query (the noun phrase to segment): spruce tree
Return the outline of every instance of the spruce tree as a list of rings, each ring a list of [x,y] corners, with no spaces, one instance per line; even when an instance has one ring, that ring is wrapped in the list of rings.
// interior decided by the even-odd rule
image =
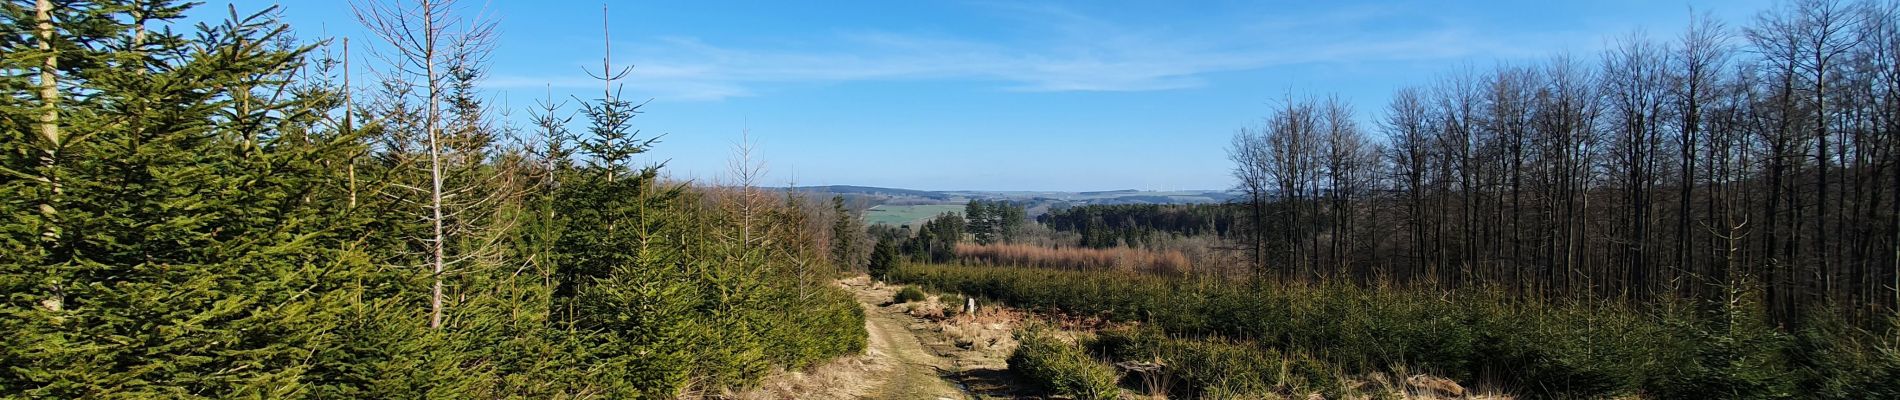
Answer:
[[[588,161],[556,190],[556,208],[567,212],[560,216],[564,231],[556,243],[557,299],[563,306],[563,319],[570,329],[603,333],[599,361],[625,367],[631,384],[644,397],[673,397],[686,387],[695,328],[691,321],[698,297],[681,267],[691,262],[682,251],[685,240],[668,243],[667,233],[677,234],[677,214],[667,212],[680,193],[678,188],[658,188],[658,166],[632,167],[632,156],[646,152],[657,138],[641,138],[631,124],[641,105],[624,100],[614,80],[625,75],[625,70],[612,70],[611,58],[605,56],[599,76],[605,87],[601,98],[580,103],[589,125],[586,136],[579,140],[578,151]]]
[[[4,41],[8,76],[42,66],[41,81],[57,79],[56,96],[6,97],[8,131],[24,131],[18,110],[49,105],[59,116],[29,121],[54,124],[58,137],[6,142],[5,175],[0,191],[7,202],[6,256],[0,259],[0,284],[8,295],[0,310],[8,343],[0,353],[0,388],[36,397],[292,396],[302,393],[308,355],[326,345],[326,332],[349,295],[337,282],[362,270],[330,234],[340,212],[326,189],[337,176],[322,160],[339,158],[349,138],[317,129],[319,120],[335,106],[335,92],[294,84],[310,47],[288,44],[286,28],[263,13],[240,15],[233,10],[225,23],[203,25],[189,37],[166,28],[184,12],[184,5],[162,2],[67,2],[37,10],[56,27],[38,43]],[[8,4],[8,27],[25,17],[24,8]],[[61,62],[22,63],[51,54]]]
[[[899,261],[897,244],[894,239],[886,237],[879,240],[873,249],[868,267],[868,271],[872,279],[883,280],[891,270],[895,268]]]
[[[798,368],[864,348],[862,310],[822,274],[804,274],[824,259],[812,211],[794,204],[760,204],[761,239],[729,240],[751,231],[684,186],[663,187],[656,166],[635,168],[630,157],[654,144],[627,124],[640,106],[622,100],[610,78],[603,97],[582,107],[592,123],[578,150],[589,164],[573,166],[564,122],[549,107],[536,150],[497,145],[511,127],[495,124],[476,90],[481,64],[468,43],[447,44],[440,76],[418,86],[398,77],[385,81],[377,102],[360,108],[335,89],[332,60],[316,57],[266,12],[237,15],[188,35],[170,31],[187,7],[160,1],[0,2],[0,85],[16,90],[0,99],[0,392],[28,397],[503,398],[666,398],[755,382],[774,366]],[[418,275],[414,265],[445,266]]]
[[[992,202],[984,200],[971,200],[966,204],[964,216],[968,222],[968,229],[977,243],[985,245],[995,243],[997,239],[995,207],[992,206]]]
[[[835,218],[832,228],[832,246],[831,250],[833,262],[841,269],[852,271],[861,270],[864,262],[859,249],[864,230],[862,222],[856,214],[846,207],[843,196],[834,196],[831,201],[832,209]]]

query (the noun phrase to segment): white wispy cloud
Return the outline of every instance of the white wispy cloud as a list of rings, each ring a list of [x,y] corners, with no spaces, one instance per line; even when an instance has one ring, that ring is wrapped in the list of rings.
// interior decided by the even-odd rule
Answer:
[[[1006,42],[888,32],[858,32],[813,39],[820,45],[800,50],[727,46],[688,37],[670,37],[616,49],[617,63],[636,64],[625,84],[673,100],[711,100],[756,95],[761,84],[928,80],[963,80],[992,83],[1000,90],[1047,92],[1076,91],[1146,91],[1191,88],[1207,85],[1206,74],[1306,63],[1458,58],[1476,55],[1513,56],[1542,51],[1537,37],[1501,38],[1448,25],[1409,30],[1364,28],[1398,14],[1387,8],[1355,8],[1319,15],[1263,17],[1248,24],[1171,30],[1110,21],[1059,7],[1002,5],[988,6],[1039,35]],[[571,73],[531,76],[497,75],[485,84],[497,88],[534,88],[549,85],[567,89],[600,87],[600,83],[585,75],[579,62]]]

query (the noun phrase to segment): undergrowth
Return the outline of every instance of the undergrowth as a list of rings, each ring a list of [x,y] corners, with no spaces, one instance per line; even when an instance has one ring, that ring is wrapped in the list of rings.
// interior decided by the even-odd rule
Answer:
[[[1741,300],[1722,307],[1699,307],[1682,300],[1640,310],[1618,305],[1554,304],[1512,299],[1502,293],[1476,290],[1442,293],[1417,290],[1376,290],[1347,285],[1276,285],[1257,287],[1242,283],[1212,279],[1010,267],[909,264],[891,271],[893,281],[918,284],[935,291],[963,293],[1028,309],[1102,318],[1111,322],[1138,322],[1168,337],[1209,339],[1191,344],[1156,345],[1114,336],[1105,337],[1111,356],[1167,355],[1179,377],[1204,391],[1254,392],[1297,385],[1325,392],[1330,382],[1288,382],[1291,369],[1335,369],[1344,374],[1393,371],[1397,367],[1444,376],[1463,382],[1484,382],[1532,397],[1598,397],[1633,395],[1655,398],[1893,398],[1900,388],[1900,345],[1893,336],[1819,318],[1793,334],[1766,324],[1756,305]],[[1282,371],[1269,371],[1259,366],[1283,365]]]
[[[1039,383],[1052,393],[1069,396],[1079,399],[1116,399],[1121,391],[1117,385],[1118,375],[1113,368],[1090,356],[1083,348],[1084,343],[1066,341],[1050,328],[1032,325],[1018,330],[1014,337],[1020,344],[1007,360],[1010,369],[1030,380]]]
[[[894,302],[899,303],[907,303],[927,300],[927,295],[917,288],[913,286],[907,286],[900,290],[894,297]]]

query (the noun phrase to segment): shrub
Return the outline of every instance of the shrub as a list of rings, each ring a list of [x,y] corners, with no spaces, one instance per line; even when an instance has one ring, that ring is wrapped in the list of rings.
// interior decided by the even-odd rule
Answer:
[[[1119,377],[1113,368],[1089,356],[1080,345],[1063,340],[1047,327],[1031,326],[1016,332],[1015,337],[1020,344],[1007,361],[1011,370],[1057,394],[1072,396],[1079,399],[1113,399],[1119,397],[1120,389],[1116,384]]]
[[[954,314],[962,312],[964,306],[966,301],[963,297],[953,294],[943,294],[939,296],[939,302],[943,305],[945,314]]]
[[[1033,268],[913,264],[891,271],[892,280],[989,298],[1017,307],[1099,317],[1112,322],[1140,322],[1158,336],[1202,340],[1209,343],[1178,345],[1170,341],[1104,333],[1102,353],[1129,361],[1162,354],[1181,364],[1174,371],[1184,380],[1212,392],[1235,393],[1260,389],[1231,379],[1234,374],[1257,374],[1237,361],[1270,355],[1247,355],[1245,348],[1286,354],[1297,363],[1285,372],[1306,382],[1280,382],[1281,376],[1252,380],[1332,392],[1319,376],[1387,370],[1397,366],[1459,380],[1497,382],[1509,389],[1539,397],[1604,397],[1634,395],[1663,398],[1700,397],[1719,392],[1724,397],[1787,397],[1795,393],[1824,398],[1852,398],[1858,395],[1900,393],[1900,344],[1892,336],[1817,320],[1793,336],[1766,324],[1756,304],[1716,315],[1670,304],[1645,311],[1614,304],[1554,304],[1516,299],[1506,293],[1474,289],[1446,292],[1400,289],[1371,290],[1343,284],[1251,286],[1209,278]],[[1310,355],[1315,364],[1296,360]]]
[[[914,286],[906,286],[895,295],[894,303],[907,303],[925,300],[927,298],[926,294]]]
[[[1155,328],[1117,328],[1103,331],[1092,347],[1098,352],[1114,360],[1135,361],[1158,361],[1162,366],[1161,373],[1174,378],[1167,380],[1184,383],[1186,387],[1169,389],[1203,398],[1262,398],[1281,397],[1275,393],[1294,392],[1318,392],[1329,398],[1338,398],[1344,387],[1339,382],[1335,369],[1322,361],[1299,354],[1285,353],[1253,344],[1210,339],[1172,338]]]
[[[1207,340],[1186,340],[1173,339],[1165,341],[1157,356],[1168,366],[1168,372],[1190,385],[1190,390],[1208,398],[1262,397],[1280,385],[1281,358],[1280,354],[1241,344]]]
[[[1850,399],[1855,398],[1900,398],[1900,328],[1900,318],[1890,322],[1883,335],[1862,330],[1837,317],[1810,319],[1794,336],[1795,364],[1801,366],[1797,375],[1798,393],[1816,398]]]

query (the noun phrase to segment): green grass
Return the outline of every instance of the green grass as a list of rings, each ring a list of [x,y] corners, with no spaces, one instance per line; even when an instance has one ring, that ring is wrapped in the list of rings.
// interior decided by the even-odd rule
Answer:
[[[914,228],[920,225],[926,220],[945,212],[954,212],[961,213],[966,206],[959,204],[939,204],[937,205],[877,205],[865,211],[864,216],[866,225],[885,224],[892,226],[910,225]]]

